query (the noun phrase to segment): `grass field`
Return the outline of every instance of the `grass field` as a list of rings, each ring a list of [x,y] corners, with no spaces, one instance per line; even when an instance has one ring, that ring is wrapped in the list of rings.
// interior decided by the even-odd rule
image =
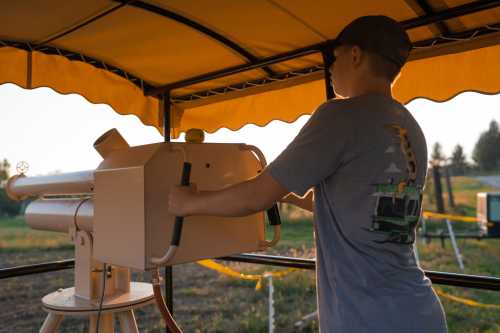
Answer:
[[[461,177],[452,177],[452,184],[455,207],[450,207],[449,203],[448,194],[445,185],[445,181],[442,180],[445,209],[447,212],[467,216],[476,216],[476,194],[480,192],[485,192],[498,191],[498,189],[483,184],[473,178],[465,177],[459,176]],[[434,185],[431,177],[428,177],[424,199],[424,206],[426,210],[433,211],[437,211],[434,196]]]
[[[175,314],[185,332],[265,332],[267,325],[267,290],[265,283],[261,291],[255,291],[255,282],[239,280],[221,275],[196,264],[187,264],[174,267],[174,292]],[[0,332],[32,332],[37,330],[44,317],[39,301],[42,296],[59,288],[72,286],[72,270],[2,280],[0,284]],[[27,228],[22,219],[0,220],[0,268],[73,257],[72,247],[66,235],[47,232],[34,231]],[[311,321],[301,329],[294,328],[294,323],[315,310],[315,282],[313,272],[298,271],[274,280],[275,294],[276,332],[317,332],[317,322]],[[500,309],[490,309],[468,306],[442,298],[451,333],[500,333]],[[314,258],[312,226],[309,215],[299,210],[290,209],[284,212],[282,240],[270,253],[301,257]],[[459,246],[465,261],[465,274],[500,276],[500,240],[459,240]],[[417,244],[422,269],[455,272],[460,272],[449,241],[443,249],[441,243],[435,240],[427,245],[418,240]],[[466,193],[485,188],[470,178],[454,178],[456,203],[474,210],[474,195]],[[500,293],[453,287],[434,286],[450,294],[489,304],[500,304]],[[141,332],[163,332],[161,321],[154,306],[149,306],[143,311],[139,311],[137,316]],[[222,262],[234,269],[246,273],[252,273],[282,269],[256,265]],[[63,332],[78,332],[86,330],[85,320],[77,319],[63,321]],[[135,280],[149,280],[147,274],[135,274]]]

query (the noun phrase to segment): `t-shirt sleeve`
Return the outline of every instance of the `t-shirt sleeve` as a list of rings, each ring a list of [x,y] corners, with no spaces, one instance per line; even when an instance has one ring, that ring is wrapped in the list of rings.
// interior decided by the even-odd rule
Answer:
[[[334,173],[342,162],[344,154],[351,136],[352,130],[348,114],[337,102],[327,102],[319,107],[289,145],[267,168],[273,178],[290,191],[302,196],[312,187],[318,184],[323,180]]]

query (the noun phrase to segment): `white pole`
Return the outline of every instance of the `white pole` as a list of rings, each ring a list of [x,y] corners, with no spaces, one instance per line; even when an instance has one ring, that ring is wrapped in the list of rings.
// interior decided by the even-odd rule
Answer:
[[[462,271],[464,270],[464,267],[461,254],[458,248],[456,241],[455,236],[451,223],[449,219],[446,219],[448,230],[453,248],[454,248],[455,253],[459,266]]]
[[[273,284],[272,275],[270,275],[266,278],[268,278],[268,291],[269,289],[268,296],[269,300],[268,301],[268,308],[269,316],[268,331],[269,333],[273,333],[274,331],[274,304],[273,295],[274,291]]]

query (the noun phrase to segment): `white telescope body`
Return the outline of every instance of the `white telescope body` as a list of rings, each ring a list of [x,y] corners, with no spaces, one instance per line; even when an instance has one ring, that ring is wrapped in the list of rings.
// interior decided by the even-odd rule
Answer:
[[[93,232],[93,227],[94,209],[92,200],[89,198],[69,198],[65,199],[39,199],[29,204],[26,210],[26,222],[32,229],[60,232],[69,232],[72,225],[78,230],[83,230],[89,232]]]
[[[111,130],[98,139],[95,146],[104,159],[96,170],[41,177],[31,177],[15,176],[8,182],[7,191],[10,197],[21,198],[32,196],[42,197],[29,204],[26,213],[27,223],[34,229],[68,232],[71,227],[93,233],[93,259],[114,265],[140,270],[147,270],[155,267],[150,260],[163,257],[169,248],[173,230],[175,217],[167,212],[167,201],[170,188],[180,183],[182,168],[184,161],[192,163],[191,182],[197,184],[199,190],[216,190],[256,176],[263,170],[265,163],[260,157],[262,152],[243,144],[198,143],[160,143],[134,147],[129,147],[116,130]],[[183,224],[182,239],[174,257],[164,264],[169,265],[265,249],[270,244],[265,239],[264,213],[260,212],[249,216],[234,218],[203,216],[186,217]]]
[[[21,200],[28,197],[55,195],[75,195],[88,194],[93,192],[93,177],[94,171],[90,170],[86,171],[51,175],[47,176],[34,177],[14,176],[8,182],[6,188],[7,195],[14,200]]]

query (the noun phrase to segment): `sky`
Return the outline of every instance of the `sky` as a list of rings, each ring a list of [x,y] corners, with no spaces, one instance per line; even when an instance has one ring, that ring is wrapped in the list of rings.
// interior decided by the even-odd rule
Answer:
[[[77,94],[61,95],[48,88],[26,90],[12,84],[0,85],[0,159],[7,158],[12,165],[11,174],[16,174],[15,165],[22,160],[29,164],[29,170],[27,174],[32,176],[61,172],[95,169],[102,159],[93,148],[93,143],[102,134],[112,128],[116,128],[131,146],[164,141],[156,128],[143,125],[136,116],[120,116],[107,105],[91,103]],[[426,137],[429,153],[435,141],[442,144],[445,155],[449,156],[456,144],[462,144],[468,159],[481,132],[487,129],[491,120],[495,119],[500,123],[500,95],[488,96],[466,91],[447,102],[437,103],[424,99],[416,99],[406,106],[420,125]],[[261,149],[269,163],[287,146],[310,116],[303,116],[291,124],[278,121],[273,121],[264,128],[249,124],[236,132],[222,129],[213,134],[206,135],[205,142],[240,142],[255,145]]]

